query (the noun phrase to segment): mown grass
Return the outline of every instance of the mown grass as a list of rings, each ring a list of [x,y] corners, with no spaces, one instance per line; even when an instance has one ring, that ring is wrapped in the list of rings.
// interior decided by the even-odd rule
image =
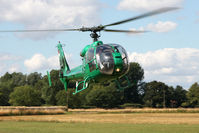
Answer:
[[[120,123],[122,124],[108,123],[69,123],[49,122],[17,122],[11,121],[13,122],[4,121],[0,121],[0,133],[133,133],[131,132],[138,133],[188,133],[195,133],[199,132],[199,127],[198,125],[180,124],[128,124]]]
[[[0,133],[199,133],[199,113],[119,113],[104,113],[88,112],[84,113],[74,112],[73,113],[69,113],[62,115],[48,115],[16,116],[0,116]]]

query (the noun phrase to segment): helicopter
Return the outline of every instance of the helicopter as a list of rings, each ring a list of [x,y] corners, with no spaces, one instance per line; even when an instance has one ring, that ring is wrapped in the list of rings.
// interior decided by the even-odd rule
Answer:
[[[127,53],[125,49],[121,45],[117,44],[104,44],[102,41],[98,40],[100,36],[99,33],[102,31],[109,32],[134,33],[132,34],[144,33],[149,31],[137,30],[127,30],[107,29],[107,27],[112,26],[118,25],[132,21],[159,14],[178,9],[180,9],[176,7],[165,7],[167,8],[162,8],[142,14],[131,18],[115,22],[110,24],[91,27],[85,27],[74,29],[57,29],[35,30],[12,30],[0,31],[1,32],[43,32],[66,31],[72,31],[91,32],[90,36],[93,40],[93,43],[84,47],[84,48],[80,53],[82,60],[82,65],[75,68],[71,69],[70,68],[64,54],[63,45],[60,41],[57,45],[59,56],[60,68],[59,73],[59,77],[66,91],[68,87],[69,81],[74,80],[76,81],[76,86],[74,94],[76,94],[88,88],[89,84],[92,82],[97,83],[101,83],[107,81],[115,81],[119,88],[120,89],[124,89],[132,85],[128,78],[125,74],[129,71],[129,61]],[[119,80],[122,76],[126,78],[128,84],[126,86],[122,86]],[[49,82],[50,87],[52,84],[49,72],[47,72]]]

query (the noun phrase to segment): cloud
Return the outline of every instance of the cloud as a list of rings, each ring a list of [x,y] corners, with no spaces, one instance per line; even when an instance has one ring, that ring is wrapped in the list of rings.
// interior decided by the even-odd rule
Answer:
[[[199,78],[199,49],[189,48],[182,48],[178,49],[172,48],[164,48],[166,49],[155,50],[157,51],[152,51],[144,53],[139,53],[133,52],[135,53],[129,53],[129,58],[131,62],[139,62],[144,69],[145,73],[145,80],[148,81],[156,80],[164,82],[170,85],[178,85],[178,84],[183,86],[186,88],[190,87],[192,83],[197,82]]]
[[[59,59],[58,55],[49,57],[47,59],[44,55],[40,54],[37,54],[33,55],[30,59],[26,59],[24,62],[25,67],[27,68],[29,72],[39,71],[40,72],[44,70],[53,69],[59,69]],[[65,54],[66,56],[67,62],[69,59],[69,62],[72,55],[70,54]]]
[[[157,32],[167,32],[172,30],[176,28],[177,26],[177,24],[173,22],[169,21],[161,22],[163,21],[159,21],[155,24],[152,23],[147,25],[146,28],[147,30]]]
[[[59,60],[58,56],[54,56],[47,58],[41,54],[37,54],[33,55],[30,59],[26,59],[24,62],[25,67],[27,67],[28,71],[32,72],[35,71],[39,71],[44,70],[50,68],[56,68],[54,69],[58,68],[59,64],[58,60]]]
[[[0,8],[1,13],[0,16],[0,22],[11,22],[15,23],[20,24],[26,29],[47,29],[60,28],[75,27],[95,25],[97,23],[99,23],[100,3],[96,0],[71,0],[73,1],[65,0],[15,0],[9,1],[5,0],[1,0],[0,3],[1,7]],[[47,33],[30,33],[24,34],[20,33],[18,36],[24,37],[28,37],[34,39],[40,39],[46,37],[51,37],[55,34],[54,33],[50,33],[46,32]]]
[[[153,10],[163,7],[171,7],[180,6],[183,1],[184,0],[121,0],[119,4],[118,5],[118,9],[121,10],[138,11],[146,11]]]
[[[9,73],[15,72],[19,72],[21,70],[21,66],[19,65],[20,63],[23,59],[21,56],[13,55],[6,53],[0,53],[0,76],[7,72],[11,72]]]
[[[12,64],[10,67],[9,65],[8,71],[9,73],[18,72],[21,70],[20,65],[16,63]]]
[[[0,76],[1,76],[7,72],[11,73],[15,72],[19,72],[28,73],[37,71],[38,72],[45,73],[47,69],[48,70],[55,69],[59,69],[60,65],[59,64],[59,59],[58,55],[47,57],[41,54],[34,54],[31,58],[27,59],[24,58],[20,56],[9,54],[4,53],[0,53]],[[71,60],[72,54],[66,54],[65,52],[65,56],[71,68],[72,67],[79,65],[79,64],[74,63],[72,58]]]
[[[4,74],[6,72],[5,69],[6,69],[6,65],[2,63],[0,63],[0,76]]]
[[[6,54],[0,53],[0,61],[8,61],[12,60],[16,61],[22,59],[22,57],[9,54]]]
[[[151,23],[146,26],[142,27],[137,28],[139,29],[133,28],[129,29],[132,30],[146,31],[151,31],[155,32],[162,33],[168,32],[173,30],[176,29],[177,25],[177,23],[171,21],[167,21],[163,22],[164,21],[158,21],[158,22],[154,24],[155,23]],[[141,33],[133,34],[129,33],[128,34],[132,35],[143,34]]]

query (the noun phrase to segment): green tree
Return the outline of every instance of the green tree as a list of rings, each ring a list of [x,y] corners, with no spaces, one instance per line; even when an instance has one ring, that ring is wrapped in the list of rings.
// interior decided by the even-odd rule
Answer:
[[[86,92],[89,90],[85,90],[80,93],[78,93],[74,95],[73,96],[74,89],[70,89],[69,87],[68,92],[69,97],[68,95],[69,98],[68,103],[68,107],[71,108],[78,108],[85,107],[86,104],[85,101],[86,103],[85,98]]]
[[[118,90],[115,85],[116,84],[112,83],[108,86],[99,85],[95,85],[87,95],[86,98],[88,106],[89,105],[98,107],[103,108],[111,108],[116,107],[122,103],[123,93],[123,92],[118,91]]]
[[[52,70],[50,73],[52,82],[52,86],[50,87],[47,85],[46,84],[42,89],[42,97],[45,101],[47,105],[56,105],[57,101],[56,100],[56,95],[60,90],[64,90],[64,87],[59,78],[59,71],[57,70]],[[45,82],[45,84],[49,83],[48,82],[48,80],[47,76],[44,76],[43,78],[43,82]]]
[[[7,72],[0,78],[0,83],[5,82],[6,82],[12,79],[12,75]]]
[[[7,73],[0,78],[0,106],[4,106],[9,105],[8,100],[9,102],[9,95],[11,92],[13,88],[11,88],[12,80],[12,75],[7,72]]]
[[[135,62],[131,62],[130,64],[130,68],[128,73],[126,75],[132,84],[132,86],[125,89],[124,90],[124,103],[142,103],[143,86],[144,85],[143,81],[144,77],[144,71],[142,67],[137,63]]]
[[[42,79],[41,73],[34,72],[34,73],[29,74],[27,77],[27,83],[28,85],[35,86],[35,83],[36,85],[38,81]]]
[[[9,102],[11,105],[18,106],[37,106],[41,105],[41,96],[39,92],[30,86],[26,85],[27,86],[21,86],[14,88],[14,91],[10,94],[10,98]]]
[[[9,105],[9,96],[11,92],[12,92],[15,87],[25,85],[26,83],[26,76],[21,73],[17,73],[15,72],[11,74],[9,74],[8,72],[4,74],[0,79],[0,93],[1,97],[0,98],[0,105],[4,106],[5,105]]]
[[[67,104],[67,94],[65,90],[60,90],[56,95],[57,106],[58,105],[66,106]]]
[[[170,103],[172,99],[173,93],[173,88],[171,87],[169,87],[165,84],[161,82],[153,81],[148,83],[147,83],[145,87],[145,91],[143,100],[144,100],[145,105],[149,107],[170,107]]]
[[[0,88],[0,106],[8,106],[9,105],[8,100],[9,102],[9,95],[10,93],[8,89],[6,88]]]
[[[10,75],[12,76],[11,83],[12,81],[11,86],[13,88],[19,86],[27,85],[26,84],[26,75],[23,75],[21,72],[17,73],[15,72]]]
[[[188,103],[189,106],[194,107],[198,107],[199,105],[199,84],[198,83],[194,83],[189,89],[187,93]]]
[[[18,86],[22,86],[26,84],[26,75],[21,74],[23,73],[19,73],[13,72],[15,73],[9,74],[8,72],[0,78],[0,86],[5,86],[10,89],[14,89],[13,88]]]
[[[187,100],[186,95],[187,91],[180,86],[179,85],[175,87],[177,88],[174,89],[174,91],[172,99],[173,104],[172,107],[178,107],[182,105],[182,103],[186,102]]]
[[[58,105],[67,106],[67,104],[69,108],[79,108],[84,107],[86,106],[85,101],[84,95],[82,94],[86,94],[85,91],[81,93],[79,93],[75,95],[73,95],[74,89],[68,88],[68,92],[67,92],[64,90],[60,90],[56,95],[57,106]]]

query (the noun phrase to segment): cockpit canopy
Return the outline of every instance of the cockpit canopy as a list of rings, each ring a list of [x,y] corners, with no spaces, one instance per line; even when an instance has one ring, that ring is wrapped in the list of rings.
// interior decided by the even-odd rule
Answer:
[[[101,73],[110,75],[113,74],[114,70],[114,59],[112,54],[114,51],[114,50],[110,45],[104,44],[105,45],[98,46],[96,50],[96,58],[98,66],[98,67]]]
[[[119,72],[123,74],[124,73],[128,70],[129,65],[128,64],[128,57],[126,52],[124,48],[121,46],[117,44],[105,44],[103,45],[97,46],[96,51],[96,58],[98,67],[101,73],[110,75],[113,74],[116,69],[119,69],[118,73]],[[118,66],[117,60],[119,57],[122,61],[121,68],[117,68]],[[115,56],[114,57],[115,53],[120,53],[121,56]]]
[[[97,68],[98,66],[98,68],[102,74],[112,75],[113,74],[123,74],[127,72],[129,65],[127,53],[123,47],[117,44],[102,44],[104,45],[99,45],[95,47],[90,47],[87,51],[85,55],[85,60],[89,65],[90,72],[91,72]],[[95,59],[96,56],[96,61]]]

